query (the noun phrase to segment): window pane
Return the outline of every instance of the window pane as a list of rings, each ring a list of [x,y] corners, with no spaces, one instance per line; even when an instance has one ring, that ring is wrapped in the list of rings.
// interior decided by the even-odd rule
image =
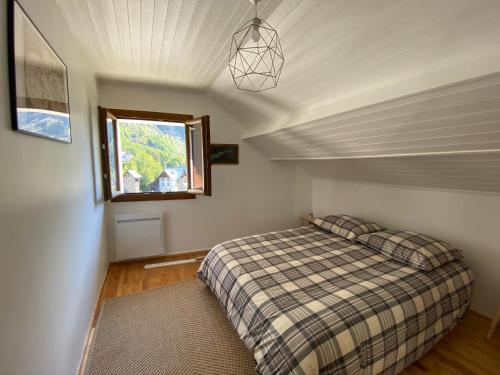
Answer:
[[[108,142],[109,158],[110,169],[110,173],[111,191],[118,191],[117,177],[116,162],[115,154],[116,155],[115,143],[113,125],[113,121],[110,117],[106,117],[106,125]]]
[[[189,175],[188,184],[188,192],[194,194],[202,194],[207,196],[211,196],[211,180],[210,159],[210,120],[209,116],[203,116],[198,118],[194,118],[186,121],[187,150],[189,150],[188,161],[188,171]]]
[[[122,166],[123,187],[124,193],[153,192],[170,192],[187,191],[185,132],[184,124],[178,123],[132,120],[118,120],[119,128]]]
[[[190,151],[191,153],[191,164],[190,169],[191,173],[192,189],[197,190],[203,190],[204,186],[203,173],[204,164],[203,157],[203,151],[202,128],[200,124],[200,126],[192,125],[189,130],[191,135]]]

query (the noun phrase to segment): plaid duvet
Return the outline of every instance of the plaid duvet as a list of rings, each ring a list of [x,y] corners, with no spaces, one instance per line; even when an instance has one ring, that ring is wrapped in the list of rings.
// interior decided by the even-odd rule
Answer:
[[[259,374],[360,374],[397,373],[424,354],[459,321],[470,303],[472,276],[468,268],[460,261],[451,262],[429,272],[422,272],[405,266],[360,244],[354,243],[312,226],[245,237],[222,243],[211,250],[200,267],[199,276],[213,292],[223,306],[231,322],[248,348],[253,350]]]

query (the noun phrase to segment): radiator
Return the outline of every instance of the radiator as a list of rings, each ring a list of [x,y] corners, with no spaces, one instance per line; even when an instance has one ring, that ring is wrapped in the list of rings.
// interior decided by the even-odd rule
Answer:
[[[115,256],[116,260],[121,260],[147,257],[164,254],[165,250],[164,239],[164,221],[162,212],[155,212],[151,213],[140,213],[115,215]]]

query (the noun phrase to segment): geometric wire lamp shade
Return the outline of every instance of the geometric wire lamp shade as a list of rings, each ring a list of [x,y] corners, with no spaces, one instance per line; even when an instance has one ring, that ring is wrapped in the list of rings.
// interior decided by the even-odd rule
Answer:
[[[284,57],[277,31],[263,20],[257,17],[255,17],[234,33],[232,39],[229,60],[229,67],[234,81],[237,87],[242,90],[258,92],[276,87],[284,64]]]

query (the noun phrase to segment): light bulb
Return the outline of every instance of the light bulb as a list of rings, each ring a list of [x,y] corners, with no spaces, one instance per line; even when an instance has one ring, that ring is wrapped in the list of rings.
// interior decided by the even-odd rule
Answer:
[[[261,38],[260,34],[258,30],[258,26],[253,26],[251,33],[251,37],[254,42],[257,43],[260,39]]]
[[[261,36],[259,32],[259,28],[261,24],[262,20],[257,17],[253,19],[253,26],[251,32],[251,36],[252,40],[256,43],[261,39]]]

